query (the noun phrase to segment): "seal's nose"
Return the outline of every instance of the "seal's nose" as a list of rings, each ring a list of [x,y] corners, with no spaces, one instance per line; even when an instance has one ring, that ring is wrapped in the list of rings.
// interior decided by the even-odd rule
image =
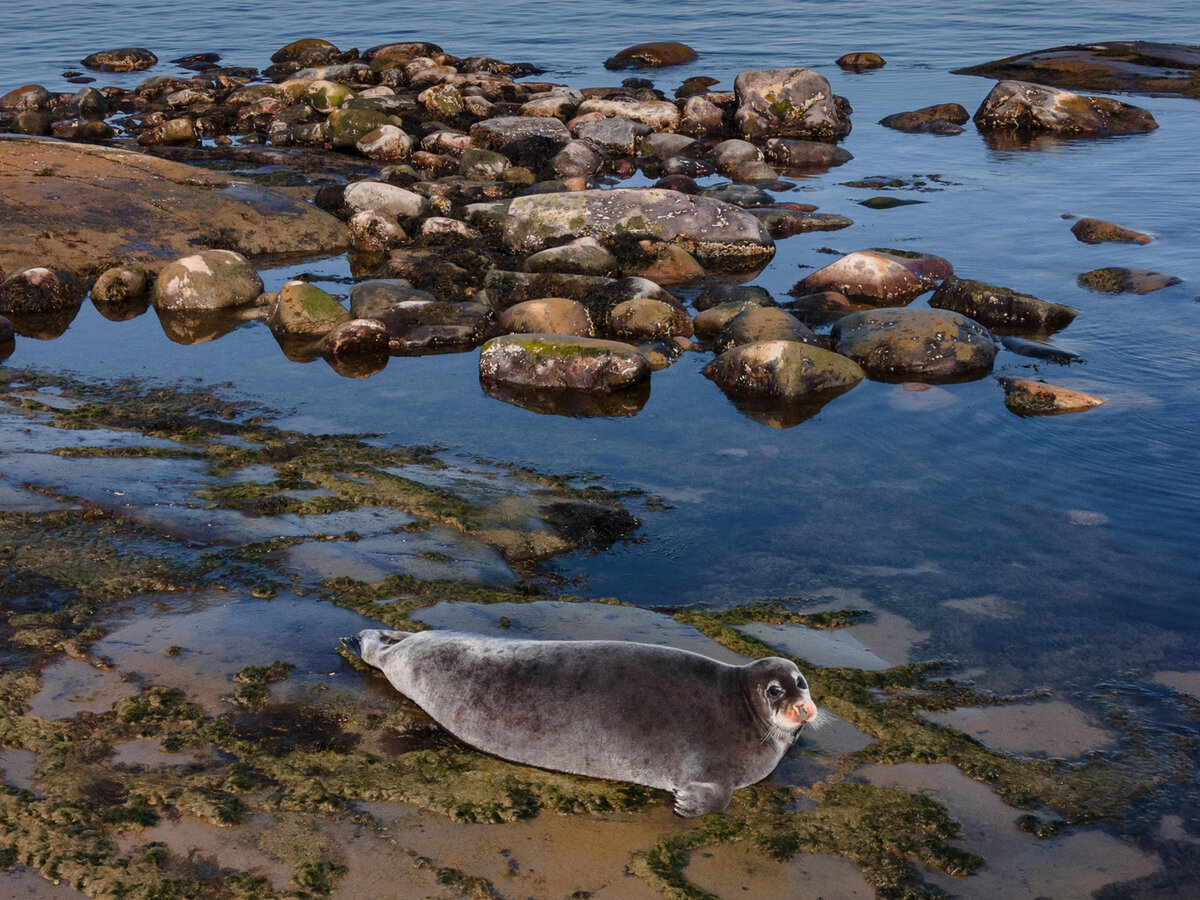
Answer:
[[[817,715],[817,710],[815,705],[810,698],[805,697],[799,700],[790,706],[786,713],[787,718],[798,727],[814,720]]]

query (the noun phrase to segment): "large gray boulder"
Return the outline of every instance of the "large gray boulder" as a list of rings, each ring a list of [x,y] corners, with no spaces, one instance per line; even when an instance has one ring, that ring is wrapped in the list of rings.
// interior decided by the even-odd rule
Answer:
[[[996,353],[995,341],[988,329],[963,315],[950,311],[916,308],[890,308],[853,313],[838,320],[831,332],[832,349],[856,361],[872,378],[883,381],[951,382],[982,377],[991,371]]]
[[[498,383],[527,389],[587,391],[606,393],[631,387],[649,377],[651,370],[646,358],[631,345],[615,341],[547,334],[525,334],[496,337],[483,345],[480,358],[480,378],[486,383]]]
[[[587,236],[595,237],[603,244],[613,244],[621,240],[647,238],[680,245],[708,269],[731,270],[754,268],[769,262],[775,251],[774,241],[759,220],[737,208],[723,202],[661,189],[615,189],[521,196],[510,202],[503,237],[510,251],[529,254]]]
[[[1021,81],[1003,81],[996,85],[984,100],[973,117],[978,129],[986,131],[1046,132],[1071,136],[1100,136],[1142,133],[1157,129],[1157,123],[1149,111],[1109,98],[1086,96],[1063,90]]]
[[[246,305],[257,299],[263,293],[263,282],[253,267],[244,256],[229,250],[208,250],[201,253],[179,259],[167,265],[159,274],[153,289],[152,301],[159,310],[215,310]]]
[[[734,117],[740,133],[748,139],[760,140],[772,137],[780,137],[833,142],[845,137],[851,130],[848,103],[834,95],[827,80],[817,72],[798,67],[742,72],[734,81],[738,106]]]

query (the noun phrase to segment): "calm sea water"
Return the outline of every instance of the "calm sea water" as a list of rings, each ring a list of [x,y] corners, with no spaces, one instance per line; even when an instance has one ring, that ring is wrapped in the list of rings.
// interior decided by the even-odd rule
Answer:
[[[646,514],[642,541],[569,563],[588,595],[615,595],[641,604],[730,603],[771,596],[854,595],[905,616],[929,635],[919,655],[960,658],[998,691],[1046,685],[1086,689],[1107,678],[1200,667],[1200,274],[1193,198],[1199,177],[1200,102],[1167,98],[1133,98],[1161,123],[1154,134],[1020,151],[991,149],[973,129],[955,137],[904,135],[874,124],[885,114],[951,100],[975,110],[992,82],[948,74],[955,67],[1058,44],[1129,38],[1200,44],[1194,0],[1150,4],[1042,2],[944,5],[901,0],[731,3],[437,2],[55,2],[33,12],[10,3],[0,8],[0,90],[32,82],[65,91],[62,74],[93,50],[146,46],[162,58],[216,50],[227,64],[265,66],[275,48],[309,35],[360,48],[401,39],[430,39],[452,52],[535,62],[552,78],[578,86],[615,83],[601,62],[622,47],[648,39],[684,40],[702,52],[698,62],[651,76],[667,91],[688,75],[710,74],[728,88],[739,70],[800,64],[819,70],[854,107],[851,164],[803,180],[786,196],[856,220],[846,231],[789,238],[756,282],[781,295],[807,271],[833,258],[819,251],[886,246],[937,253],[950,259],[958,273],[1073,305],[1081,315],[1055,342],[1086,357],[1083,366],[1043,366],[1037,375],[1109,398],[1109,404],[1084,414],[1024,420],[1009,413],[994,379],[921,391],[867,382],[797,427],[776,430],[745,416],[698,372],[706,360],[694,354],[654,376],[650,400],[636,417],[576,420],[531,412],[487,397],[477,385],[477,353],[392,360],[383,372],[362,382],[339,377],[323,363],[287,362],[265,328],[247,328],[209,344],[182,347],[166,340],[152,314],[121,325],[104,321],[88,304],[66,334],[53,342],[21,341],[7,364],[99,376],[232,381],[234,391],[295,412],[289,423],[316,430],[385,431],[388,440],[439,444],[556,471],[592,470],[612,485],[642,488],[666,498],[669,510]],[[1095,294],[1076,286],[1077,274],[1108,264],[1170,271],[1184,283],[1146,296]],[[901,194],[925,203],[879,212],[856,205],[872,193],[843,183],[872,176],[931,176],[931,191]],[[1149,246],[1081,245],[1068,231],[1071,214],[1103,217],[1158,236]],[[882,70],[857,75],[839,70],[833,60],[852,50],[874,50],[889,60]],[[1029,360],[1002,352],[996,371],[1033,374]],[[348,274],[344,259],[304,267],[335,280]],[[1005,615],[983,618],[963,601],[982,596]],[[100,83],[135,84],[142,74],[99,77]],[[265,272],[270,289],[295,270]]]

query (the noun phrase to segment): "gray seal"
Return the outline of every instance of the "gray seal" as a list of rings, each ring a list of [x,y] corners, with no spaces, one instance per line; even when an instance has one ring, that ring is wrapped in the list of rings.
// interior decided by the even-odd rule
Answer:
[[[675,812],[689,818],[725,809],[735,789],[760,781],[772,772],[805,723],[818,717],[807,683],[794,662],[771,656],[738,667],[691,652],[662,646],[618,641],[550,641],[517,639],[444,631],[407,632],[367,629],[341,643],[387,676],[392,685],[458,738],[477,749],[514,762],[591,777],[632,782],[673,792]]]

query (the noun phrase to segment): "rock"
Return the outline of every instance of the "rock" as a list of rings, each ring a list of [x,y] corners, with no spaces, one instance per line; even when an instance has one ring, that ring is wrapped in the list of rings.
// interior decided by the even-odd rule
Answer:
[[[381,253],[404,244],[408,242],[408,235],[393,215],[373,209],[367,209],[354,213],[347,221],[347,228],[352,246],[357,250],[374,253]]]
[[[193,120],[187,116],[169,120],[159,125],[142,132],[138,135],[137,143],[142,146],[175,146],[196,144],[199,140],[199,134]]]
[[[549,248],[534,254],[526,259],[525,267],[528,272],[556,272],[574,274],[612,276],[616,275],[618,270],[618,260],[602,246],[595,237],[586,236],[561,246]]]
[[[18,113],[13,123],[13,131],[18,134],[34,136],[46,136],[52,134],[53,115],[47,110],[26,110]]]
[[[719,83],[719,79],[706,76],[691,76],[683,81],[674,93],[677,99],[684,99],[699,94],[707,93],[711,88]]]
[[[832,349],[856,361],[871,378],[884,381],[951,382],[981,377],[991,371],[996,351],[994,339],[985,327],[958,313],[940,310],[916,308],[891,308],[853,313],[837,320],[831,333]]]
[[[10,344],[15,340],[15,333],[11,321],[4,316],[0,316],[0,353],[2,353],[1,359],[11,355],[11,351],[7,352],[2,351],[8,348],[3,346]]]
[[[381,323],[372,319],[349,319],[336,325],[322,337],[316,348],[320,353],[333,356],[366,355],[382,355],[387,353],[389,345],[387,328]]]
[[[765,162],[751,160],[740,163],[730,172],[730,176],[733,181],[746,184],[773,182],[777,180],[778,174],[774,168]]]
[[[319,78],[312,80],[305,85],[305,97],[313,108],[319,112],[326,114],[340,108],[356,96],[356,92],[347,85]]]
[[[1079,276],[1078,283],[1085,288],[1102,292],[1143,294],[1181,283],[1181,279],[1165,273],[1148,270],[1117,267],[1109,267],[1090,271]]]
[[[724,131],[724,113],[721,107],[712,102],[707,96],[692,96],[683,101],[678,131],[684,135],[696,138],[718,137]]]
[[[746,309],[730,320],[716,337],[715,346],[719,353],[741,345],[767,341],[786,341],[802,343],[816,343],[817,339],[811,330],[785,310],[772,306]]]
[[[463,96],[456,86],[450,84],[443,83],[433,85],[420,93],[417,98],[418,102],[424,105],[427,111],[437,118],[448,120],[452,119],[462,113],[465,109]]]
[[[1067,326],[1077,316],[1077,310],[1065,305],[1046,301],[1008,289],[949,275],[942,282],[929,300],[930,307],[955,311],[992,328],[999,327],[1026,329],[1042,332],[1056,331]]]
[[[826,78],[811,70],[800,68],[785,68],[776,70],[742,72],[734,82],[738,105],[735,116],[738,129],[747,139],[765,139],[771,137],[783,137],[834,142],[850,133],[847,104],[837,102]]]
[[[476,148],[472,148],[463,152],[459,162],[459,174],[469,179],[494,181],[503,178],[505,174],[512,166],[511,162],[502,154],[492,151]]]
[[[709,158],[718,170],[724,174],[731,172],[740,164],[746,161],[760,161],[764,159],[763,151],[753,143],[738,139],[730,139],[721,142],[714,146],[709,153]]]
[[[563,86],[558,86],[545,93],[541,93],[521,105],[519,113],[523,116],[542,116],[553,117],[565,121],[572,117],[583,100],[583,95],[580,91]]]
[[[643,138],[654,133],[650,126],[622,116],[614,116],[583,124],[575,129],[576,138],[589,143],[604,153],[618,155],[632,155],[636,152],[639,141]]]
[[[1025,81],[1078,90],[1200,97],[1200,83],[1194,74],[1200,67],[1200,48],[1194,46],[1138,41],[1114,41],[1093,44],[1062,46],[1019,55],[958,70],[954,73]]]
[[[491,322],[491,310],[482,304],[471,302],[432,302],[410,301],[379,312],[372,317],[386,326],[391,352],[416,353],[445,348],[461,349],[479,345]]]
[[[677,131],[682,118],[681,110],[673,103],[668,101],[648,100],[591,98],[584,101],[577,110],[577,116],[581,117],[594,113],[605,117],[620,116],[643,124],[656,131]]]
[[[49,109],[53,104],[53,97],[47,89],[40,85],[28,85],[12,90],[0,97],[0,110],[8,112],[14,112]]]
[[[393,162],[409,158],[414,144],[413,139],[399,127],[387,123],[365,134],[355,142],[356,149],[365,156],[373,160]]]
[[[764,145],[765,156],[772,162],[786,169],[805,171],[821,170],[841,165],[854,158],[849,152],[832,144],[816,141],[799,140],[783,138],[771,138]]]
[[[360,181],[346,185],[343,195],[343,201],[346,209],[355,212],[371,210],[387,214],[397,219],[415,218],[427,215],[430,211],[430,204],[427,199],[416,193],[397,186],[375,181]]]
[[[322,65],[335,59],[340,55],[340,50],[333,44],[325,40],[312,38],[307,38],[292,42],[276,51],[270,58],[273,63],[292,62],[298,62],[305,66]]]
[[[78,292],[71,283],[49,268],[40,266],[21,269],[11,274],[0,283],[0,315],[35,315],[50,314],[78,308],[81,302]]]
[[[517,197],[510,203],[504,233],[505,244],[514,253],[530,253],[588,235],[606,244],[628,236],[678,244],[707,268],[736,270],[756,267],[769,261],[774,252],[774,242],[758,220],[737,208],[718,201],[660,189],[582,190],[568,194],[548,194]]]
[[[984,131],[1046,132],[1071,136],[1101,136],[1143,133],[1158,128],[1152,115],[1145,110],[1108,98],[1086,96],[1026,82],[1002,81],[993,88],[974,115],[975,126]]]
[[[385,126],[397,124],[386,114],[377,110],[346,107],[335,109],[329,114],[324,132],[325,139],[332,149],[347,149],[354,147],[368,135]]]
[[[901,131],[915,133],[957,134],[963,132],[961,126],[970,121],[970,113],[958,103],[947,103],[889,115],[880,120],[879,124]]]
[[[1019,355],[1031,358],[1042,359],[1062,365],[1067,365],[1084,362],[1083,357],[1076,353],[1056,347],[1046,342],[1011,336],[1004,336],[1000,339],[1004,348]]]
[[[737,183],[726,182],[716,184],[703,188],[700,192],[700,196],[730,204],[743,208],[772,205],[775,201],[774,196],[768,192],[752,185]]]
[[[712,164],[704,160],[689,157],[673,156],[662,161],[658,167],[659,176],[684,175],[692,179],[707,177],[715,173],[716,169]]]
[[[451,217],[439,216],[432,216],[421,222],[420,235],[431,243],[447,243],[479,241],[482,235],[465,223]]]
[[[787,206],[779,206],[771,205],[747,210],[763,223],[774,241],[798,234],[819,231],[833,231],[842,229],[854,224],[852,220],[844,216],[833,214],[816,213],[797,209]]]
[[[774,299],[768,290],[757,285],[731,284],[718,279],[709,279],[704,283],[702,291],[693,301],[693,307],[700,312],[722,304],[746,301],[750,301],[753,305],[763,307],[776,305]]]
[[[706,273],[704,267],[686,250],[678,245],[653,241],[639,241],[638,246],[638,262],[633,267],[637,274],[660,285],[679,285],[693,282],[705,277]]]
[[[144,70],[156,64],[159,59],[150,51],[143,48],[123,48],[93,53],[81,61],[82,65],[91,69],[110,72],[124,72]]]
[[[697,314],[692,322],[695,336],[704,340],[712,340],[739,314],[748,310],[764,306],[764,301],[758,298],[749,298],[742,300],[728,301],[705,309]]]
[[[155,282],[152,301],[159,310],[215,310],[246,305],[256,300],[263,292],[262,280],[248,260],[240,254],[225,250],[210,250],[176,260],[162,269]]]
[[[611,329],[616,336],[627,341],[648,342],[677,336],[690,337],[693,333],[692,322],[685,312],[677,307],[659,300],[642,298],[626,301],[615,306],[611,312]]]
[[[556,175],[561,178],[582,177],[586,178],[596,174],[604,164],[605,157],[588,142],[580,140],[571,140],[551,159],[551,168]]]
[[[480,379],[485,382],[497,382],[512,386],[545,390],[591,391],[604,393],[626,389],[648,378],[651,371],[647,360],[631,345],[619,342],[590,338],[532,334],[500,336],[485,343],[480,354]]]
[[[350,319],[350,315],[338,300],[323,290],[305,281],[293,280],[284,284],[268,313],[267,324],[273,333],[280,335],[318,337],[326,334],[334,328]]]
[[[617,279],[595,276],[552,273],[531,274],[493,269],[487,273],[484,287],[488,301],[494,309],[502,310],[522,301],[550,297],[565,297],[576,300],[586,306],[596,328],[602,331],[608,328],[612,308],[625,301],[638,298],[649,298],[659,300],[674,306],[680,306],[679,301],[670,293],[655,283],[644,278],[633,276]]]
[[[836,60],[836,64],[843,69],[856,72],[860,72],[880,68],[886,65],[886,61],[879,55],[873,52],[860,52],[848,53]]]
[[[651,158],[661,160],[667,160],[674,157],[696,157],[704,154],[707,149],[703,143],[687,135],[664,132],[653,132],[643,141],[640,149],[643,154]]]
[[[804,278],[792,290],[799,294],[811,294],[828,291],[840,293],[850,300],[880,306],[903,305],[933,287],[943,278],[954,273],[951,264],[941,257],[893,250],[877,249],[850,253]]]
[[[94,303],[103,304],[119,304],[147,297],[150,290],[150,278],[145,268],[138,266],[117,266],[109,269],[102,273],[93,285],[90,294]]]
[[[472,143],[476,146],[510,155],[506,149],[509,145],[518,144],[532,140],[542,141],[555,148],[555,153],[571,142],[571,134],[563,122],[555,118],[539,116],[501,116],[473,124],[469,132]]]
[[[1104,399],[1085,393],[1033,379],[1010,376],[1004,376],[997,378],[1005,390],[1005,403],[1009,410],[1020,416],[1049,415],[1083,411],[1105,403]]]
[[[1075,222],[1071,229],[1074,236],[1081,242],[1092,244],[1107,242],[1120,242],[1145,244],[1153,241],[1153,237],[1106,221],[1090,218],[1082,218]]]
[[[373,279],[355,284],[351,289],[349,296],[350,313],[353,318],[370,318],[385,310],[403,303],[414,301],[430,303],[435,302],[435,298],[429,293],[415,288],[406,279]]]
[[[851,359],[811,345],[783,340],[770,340],[741,345],[725,352],[704,367],[701,372],[728,393],[791,400],[826,391],[844,391],[856,385],[864,376],[863,369]]]
[[[640,44],[625,48],[604,62],[605,68],[612,70],[672,67],[693,61],[698,58],[698,53],[692,48],[684,44],[675,42],[654,42]]]
[[[496,322],[502,333],[551,334],[594,337],[593,326],[586,307],[576,301],[565,298],[546,298],[519,303],[503,311]]]

